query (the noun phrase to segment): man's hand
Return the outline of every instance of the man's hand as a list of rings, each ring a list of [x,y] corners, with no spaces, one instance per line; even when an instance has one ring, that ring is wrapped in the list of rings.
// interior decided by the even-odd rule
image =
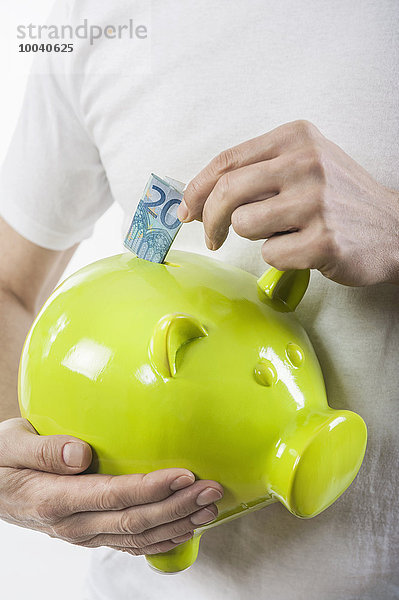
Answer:
[[[203,220],[207,247],[216,251],[225,241],[230,224],[239,236],[253,240],[266,239],[262,249],[264,261],[281,270],[312,268],[320,270],[326,277],[343,284],[355,286],[384,282],[399,283],[399,194],[377,183],[367,172],[336,145],[324,137],[315,126],[306,121],[296,121],[222,152],[191,181],[184,194],[184,203],[179,207],[178,216],[182,221]]]
[[[89,467],[92,457],[90,445],[70,436],[39,436],[27,420],[15,417],[0,424],[0,517],[8,522],[43,532],[74,544],[89,547],[107,546],[136,555],[166,552],[192,537],[193,531],[197,525],[212,521],[218,515],[214,502],[222,497],[223,490],[219,483],[204,480],[194,481],[194,475],[186,469],[174,468],[155,471],[146,475],[142,474],[115,476],[92,474],[75,475]]]

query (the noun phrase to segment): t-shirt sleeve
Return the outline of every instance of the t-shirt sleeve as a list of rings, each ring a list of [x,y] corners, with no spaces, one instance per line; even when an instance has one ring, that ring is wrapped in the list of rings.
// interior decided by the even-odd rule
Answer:
[[[45,74],[32,73],[29,78],[21,114],[0,174],[0,216],[20,234],[37,245],[54,250],[64,250],[90,236],[96,221],[113,202],[106,175],[100,159],[99,152],[85,128],[68,96],[67,90],[63,88],[63,78],[50,70]]]

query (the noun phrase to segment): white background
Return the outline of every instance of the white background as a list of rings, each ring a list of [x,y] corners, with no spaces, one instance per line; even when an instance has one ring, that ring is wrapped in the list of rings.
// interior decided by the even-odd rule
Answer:
[[[56,600],[82,600],[82,583],[90,555],[92,551],[49,538],[45,535],[16,527],[0,521],[0,598],[7,600]],[[3,160],[19,114],[31,58],[26,54],[19,54],[17,50],[19,41],[15,38],[17,24],[44,23],[53,0],[0,0],[0,68],[2,92],[0,98],[0,163]],[[82,242],[62,278],[84,265],[104,256],[118,253],[123,251],[120,237],[122,213],[119,207],[114,204],[98,222],[92,239]]]

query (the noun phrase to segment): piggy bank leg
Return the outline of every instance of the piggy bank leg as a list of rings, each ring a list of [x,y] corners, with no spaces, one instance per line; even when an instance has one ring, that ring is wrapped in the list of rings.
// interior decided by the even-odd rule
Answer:
[[[150,567],[160,573],[167,574],[171,574],[180,572],[191,566],[195,561],[198,555],[201,533],[194,533],[193,538],[181,544],[174,549],[164,553],[155,554],[146,556],[146,559]]]
[[[366,425],[359,415],[350,411],[328,409],[315,413],[302,413],[281,437],[272,455],[269,471],[271,479],[270,484],[272,496],[279,500],[294,514],[302,518],[309,518],[317,515],[329,506],[344,492],[354,479],[361,465],[366,448],[367,436]]]

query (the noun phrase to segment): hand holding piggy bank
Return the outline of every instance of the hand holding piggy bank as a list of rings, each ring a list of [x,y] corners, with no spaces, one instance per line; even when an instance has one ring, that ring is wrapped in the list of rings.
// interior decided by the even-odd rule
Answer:
[[[128,253],[104,259],[85,267],[64,281],[46,302],[32,326],[25,343],[20,364],[19,393],[21,412],[41,434],[71,434],[88,442],[95,452],[94,470],[110,474],[144,473],[168,467],[185,467],[199,478],[219,481],[224,489],[224,498],[218,503],[219,515],[213,523],[196,528],[193,538],[167,553],[147,556],[150,565],[162,572],[182,571],[195,561],[203,531],[279,500],[297,517],[311,518],[330,506],[350,484],[360,468],[366,445],[366,425],[356,413],[328,407],[322,373],[309,339],[293,313],[307,288],[309,271],[283,272],[270,268],[258,281],[249,273],[205,257],[184,252],[171,251],[165,264],[147,262]]]

